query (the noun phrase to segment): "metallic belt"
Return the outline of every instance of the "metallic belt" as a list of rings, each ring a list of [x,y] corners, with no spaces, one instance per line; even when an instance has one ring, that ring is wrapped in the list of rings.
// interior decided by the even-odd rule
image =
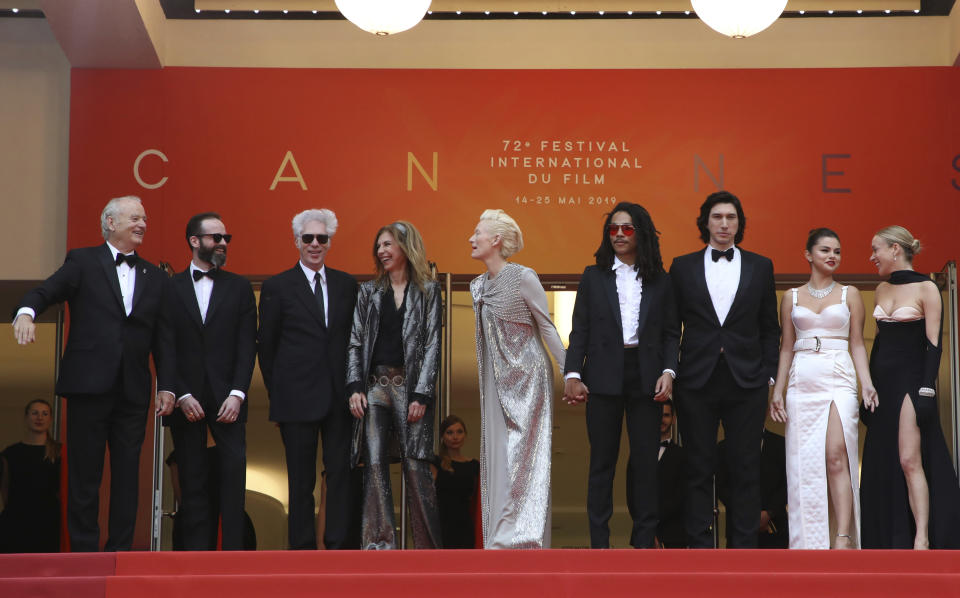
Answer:
[[[372,385],[377,384],[384,387],[391,385],[398,387],[402,387],[405,382],[405,375],[400,375],[388,376],[384,375],[380,376],[370,375],[367,382]]]
[[[840,350],[847,351],[849,347],[849,341],[841,339],[829,339],[816,336],[816,337],[800,339],[795,342],[793,349],[795,351],[809,351],[818,352],[822,350]]]

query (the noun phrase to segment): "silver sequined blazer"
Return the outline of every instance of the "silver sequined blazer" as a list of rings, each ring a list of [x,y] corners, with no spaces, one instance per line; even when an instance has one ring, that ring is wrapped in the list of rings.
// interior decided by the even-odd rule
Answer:
[[[431,460],[434,456],[434,399],[440,363],[441,331],[441,287],[436,281],[425,282],[424,292],[412,282],[407,290],[406,305],[402,328],[407,398],[414,401],[413,392],[422,395],[418,399],[427,406],[426,414],[419,421],[407,424],[405,455],[409,458]],[[369,280],[359,286],[348,350],[346,381],[347,387],[361,381],[365,390],[371,367],[371,360],[379,329],[382,299],[385,290],[377,286],[375,280]],[[351,456],[351,463],[356,466],[362,453],[363,439],[363,420],[355,420]]]

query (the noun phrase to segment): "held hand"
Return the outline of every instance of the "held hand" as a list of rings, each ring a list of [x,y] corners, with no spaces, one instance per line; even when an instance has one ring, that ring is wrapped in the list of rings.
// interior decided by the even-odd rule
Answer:
[[[787,419],[784,402],[783,392],[780,388],[775,388],[770,401],[769,413],[771,418],[775,421],[781,423],[786,423]]]
[[[187,395],[180,403],[180,408],[187,420],[191,422],[195,422],[199,421],[205,417],[204,411],[197,400],[191,395]]]
[[[863,401],[864,407],[868,409],[872,413],[874,412],[879,403],[877,391],[875,389],[872,385],[862,386],[861,394]]]
[[[672,394],[673,378],[669,373],[665,372],[661,376],[656,382],[654,400],[658,402],[664,402],[670,398]]]
[[[36,326],[32,317],[25,313],[18,316],[13,323],[15,338],[18,344],[23,345],[35,342],[36,338]]]
[[[761,513],[759,529],[762,532],[767,532],[771,531],[770,526],[771,518],[769,512],[765,510],[762,510]]]
[[[568,378],[565,383],[563,400],[572,405],[576,405],[587,400],[589,391],[581,379],[575,378]]]
[[[232,423],[237,421],[242,403],[242,401],[237,395],[229,395],[222,404],[218,412],[217,422],[224,423]]]
[[[164,416],[170,415],[173,411],[175,404],[175,396],[170,391],[160,391],[158,394],[155,407],[157,415]]]
[[[349,399],[349,406],[351,414],[356,418],[359,419],[363,417],[365,408],[367,407],[367,400],[364,393],[353,393]]]
[[[419,421],[424,415],[427,407],[414,400],[409,406],[407,422],[412,423]]]

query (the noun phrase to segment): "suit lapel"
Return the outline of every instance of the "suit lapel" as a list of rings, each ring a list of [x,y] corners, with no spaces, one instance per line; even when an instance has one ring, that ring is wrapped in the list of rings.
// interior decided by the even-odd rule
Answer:
[[[622,321],[616,283],[616,273],[611,269],[607,269],[601,272],[604,291],[611,309],[616,320],[618,329],[622,330],[623,326]]]
[[[749,259],[744,251],[740,250],[741,263],[740,276],[737,292],[731,305],[730,312],[728,312],[728,319],[742,300],[746,290],[749,286],[753,271],[753,260]]]
[[[697,292],[702,294],[705,299],[705,304],[706,308],[712,316],[712,320],[718,327],[721,325],[706,282],[704,260],[704,252],[697,252],[694,256],[695,261],[693,269],[694,275],[694,284]]]
[[[125,314],[125,309],[124,305],[115,263],[112,258],[112,253],[107,245],[102,245],[99,259],[107,280],[108,284],[114,295],[122,312]]]
[[[315,317],[322,328],[325,328],[323,318],[319,311],[316,299],[310,283],[307,279],[299,263],[290,272],[292,277],[292,281],[296,291],[296,295],[304,304],[310,313]],[[328,280],[328,296],[333,294],[330,291],[329,277]],[[330,305],[327,306],[328,313],[330,313]]]
[[[654,290],[656,287],[656,283],[649,283],[644,279],[644,286],[642,290],[638,316],[638,321],[637,336],[639,340],[642,335],[652,299]]]
[[[190,269],[187,270],[175,276],[175,286],[178,294],[185,305],[192,321],[199,327],[202,328],[203,324],[198,302],[191,278]]]
[[[213,285],[206,315],[205,324],[209,324],[212,320],[213,316],[217,309],[223,301],[227,293],[225,289],[226,282],[223,278],[223,272],[217,272],[216,278],[213,278]]]
[[[135,310],[138,302],[142,295],[147,282],[147,270],[141,263],[139,258],[135,267],[136,271],[134,285],[135,285],[133,297],[131,305],[131,313]]]

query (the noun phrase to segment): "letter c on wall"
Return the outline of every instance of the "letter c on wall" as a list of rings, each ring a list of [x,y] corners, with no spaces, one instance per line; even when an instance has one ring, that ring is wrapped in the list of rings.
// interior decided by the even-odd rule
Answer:
[[[133,168],[134,177],[139,185],[150,190],[161,188],[168,180],[168,176],[163,176],[157,183],[146,183],[141,177],[139,171],[141,161],[146,157],[150,155],[157,155],[164,163],[169,162],[168,158],[160,151],[155,149],[148,149],[139,154],[134,163]]]

